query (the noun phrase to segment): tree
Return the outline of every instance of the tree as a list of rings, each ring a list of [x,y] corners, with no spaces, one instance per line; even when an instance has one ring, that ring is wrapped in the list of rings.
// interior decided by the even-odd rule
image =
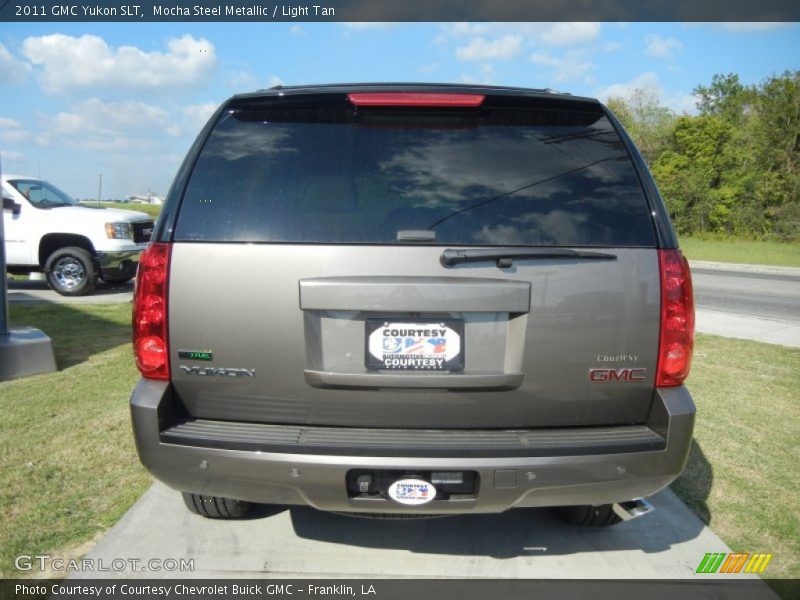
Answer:
[[[772,75],[757,85],[744,86],[736,74],[714,75],[710,84],[696,86],[698,115],[677,116],[658,101],[657,89],[649,88],[634,91],[627,99],[611,98],[607,104],[629,132],[649,164],[678,231],[682,234],[708,232],[751,237],[770,237],[793,242],[800,242],[800,71],[788,71],[780,75]]]
[[[752,91],[741,84],[738,75],[734,74],[723,75],[715,73],[709,86],[698,86],[694,88],[693,93],[698,98],[696,105],[701,115],[706,116],[718,116],[730,122],[739,123],[746,112],[747,106],[752,96]]]
[[[754,150],[754,168],[756,172],[755,193],[765,215],[771,221],[771,228],[781,239],[800,240],[800,71],[788,71],[780,76],[771,76],[760,84],[754,103],[754,113],[751,126]]]
[[[608,100],[608,106],[612,110],[631,136],[648,164],[652,164],[665,146],[670,134],[675,118],[674,112],[659,101],[657,88],[647,87],[633,90],[627,99],[619,97],[613,97]]]

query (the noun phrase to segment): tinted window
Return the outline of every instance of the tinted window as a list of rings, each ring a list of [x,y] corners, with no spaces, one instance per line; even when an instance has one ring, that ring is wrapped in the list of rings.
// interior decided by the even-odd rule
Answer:
[[[654,233],[642,189],[621,140],[602,113],[501,109],[458,112],[437,110],[387,109],[355,112],[345,108],[279,108],[231,111],[222,115],[204,146],[186,189],[176,228],[176,240],[266,242],[349,243],[418,243],[452,245],[655,246]]]

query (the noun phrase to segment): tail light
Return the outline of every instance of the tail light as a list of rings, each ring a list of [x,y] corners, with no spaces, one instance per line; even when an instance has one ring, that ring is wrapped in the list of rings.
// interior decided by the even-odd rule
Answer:
[[[143,377],[154,379],[166,380],[170,377],[167,329],[167,299],[168,271],[170,259],[170,244],[152,243],[141,253],[137,276],[133,307],[133,345],[137,366]]]
[[[347,94],[348,100],[355,106],[402,106],[425,107],[476,107],[481,105],[485,99],[484,95],[474,94],[411,92],[364,92]]]
[[[659,259],[661,286],[661,320],[658,365],[656,377],[656,387],[680,386],[689,374],[692,359],[694,335],[694,307],[691,277],[688,263],[680,250],[659,250]]]

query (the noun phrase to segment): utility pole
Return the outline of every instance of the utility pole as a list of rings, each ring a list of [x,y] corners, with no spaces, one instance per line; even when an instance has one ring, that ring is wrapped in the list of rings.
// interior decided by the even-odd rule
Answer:
[[[3,209],[0,215],[0,339],[3,339],[9,335],[8,314],[7,279],[6,269],[5,242],[4,224],[6,209],[5,192],[1,190],[3,197]],[[0,162],[0,175],[2,175],[2,166]]]
[[[0,214],[0,381],[14,379],[30,375],[55,371],[56,366],[51,339],[40,330],[30,327],[18,327],[12,329],[9,325],[9,310],[7,288],[4,223],[7,214],[14,218],[12,207],[6,208],[6,193],[1,188],[3,199],[3,208]]]
[[[99,174],[98,192],[97,201],[99,204],[101,201],[102,179],[102,174]]]

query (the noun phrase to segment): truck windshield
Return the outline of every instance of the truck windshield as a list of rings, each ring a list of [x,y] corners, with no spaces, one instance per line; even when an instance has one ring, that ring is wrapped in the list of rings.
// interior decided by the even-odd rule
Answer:
[[[77,206],[78,202],[51,184],[40,180],[14,180],[9,182],[16,190],[20,193],[34,206],[38,208],[50,208],[60,206]]]

